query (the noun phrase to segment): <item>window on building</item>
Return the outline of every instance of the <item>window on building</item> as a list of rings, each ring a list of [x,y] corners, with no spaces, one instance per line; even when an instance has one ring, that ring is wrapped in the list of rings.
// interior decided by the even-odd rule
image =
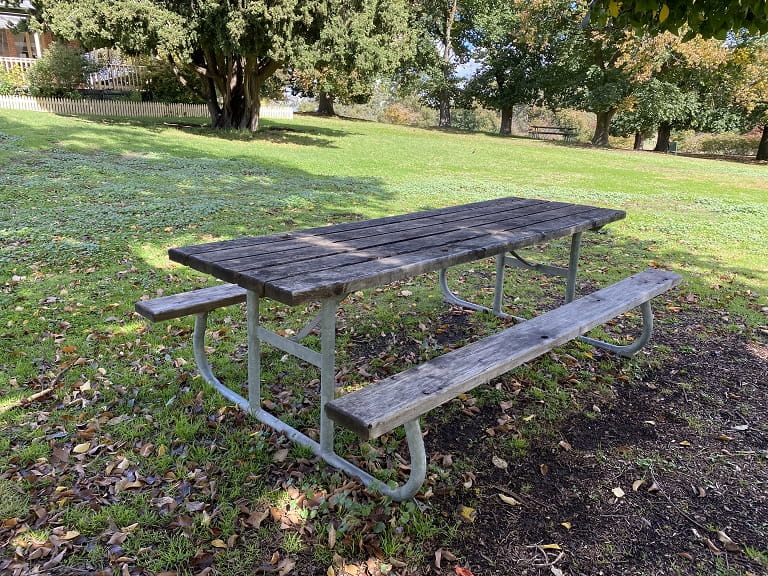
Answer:
[[[6,29],[0,29],[0,57],[12,57],[16,54],[12,51],[11,44],[13,40],[11,32]]]

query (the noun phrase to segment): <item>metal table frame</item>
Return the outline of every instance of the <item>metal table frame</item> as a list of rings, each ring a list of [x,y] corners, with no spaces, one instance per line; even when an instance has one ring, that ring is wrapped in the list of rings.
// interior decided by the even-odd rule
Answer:
[[[325,404],[333,400],[335,395],[335,343],[336,313],[344,296],[335,296],[323,300],[319,316],[311,321],[294,338],[286,338],[267,329],[260,324],[259,304],[261,299],[256,292],[248,289],[247,300],[248,366],[248,397],[246,398],[227,387],[215,376],[206,356],[204,342],[208,313],[197,313],[193,337],[194,356],[202,378],[229,401],[234,403],[261,422],[286,435],[291,441],[308,448],[315,454],[334,467],[360,479],[363,484],[397,501],[414,497],[425,480],[427,467],[426,453],[418,418],[404,426],[411,459],[411,471],[407,482],[399,486],[391,487],[337,454],[334,447],[334,423],[325,414]],[[320,406],[319,443],[262,408],[261,403],[261,345],[262,341],[318,367],[320,371]],[[498,254],[496,258],[496,272],[493,307],[489,308],[464,300],[455,295],[448,286],[447,269],[439,270],[439,285],[446,302],[471,309],[491,312],[500,317],[510,317],[502,311],[504,291],[504,272],[507,265],[536,270],[544,274],[566,277],[565,299],[567,303],[574,299],[582,233],[572,234],[568,268],[563,268],[529,262],[515,252]],[[582,337],[584,341],[628,357],[643,347],[650,337],[653,327],[650,302],[642,305],[643,332],[631,345],[619,346],[598,340]],[[320,331],[320,351],[315,351],[299,342],[318,326]],[[513,317],[520,322],[525,318]]]

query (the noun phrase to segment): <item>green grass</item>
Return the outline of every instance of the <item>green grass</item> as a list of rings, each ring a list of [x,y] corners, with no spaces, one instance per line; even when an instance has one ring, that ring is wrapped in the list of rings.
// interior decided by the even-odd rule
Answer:
[[[149,326],[132,312],[135,300],[213,284],[209,277],[169,262],[166,249],[179,245],[387,215],[511,195],[596,204],[627,210],[627,219],[585,237],[581,278],[600,286],[653,264],[684,273],[679,307],[707,306],[729,317],[733,330],[752,335],[768,323],[768,167],[653,154],[563,146],[546,142],[306,117],[266,125],[292,128],[253,135],[140,122],[75,119],[36,113],[0,111],[0,454],[0,475],[31,469],[42,478],[24,486],[28,495],[15,495],[0,481],[7,514],[22,516],[32,495],[62,527],[82,533],[78,551],[67,557],[70,564],[94,571],[108,564],[109,531],[139,523],[122,545],[146,570],[194,573],[206,566],[197,553],[236,535],[235,547],[216,550],[221,574],[242,574],[243,565],[264,566],[274,554],[300,555],[324,572],[337,553],[351,560],[364,560],[371,551],[360,548],[362,533],[390,558],[426,565],[423,552],[457,529],[453,522],[415,507],[349,495],[344,476],[314,462],[306,450],[291,448],[287,462],[299,462],[290,477],[278,478],[285,468],[273,460],[284,446],[271,432],[242,417],[201,383],[192,359],[190,318]],[[365,384],[354,349],[361,341],[380,343],[365,370],[381,375],[404,348],[414,353],[400,362],[417,362],[441,352],[432,323],[443,311],[432,274],[381,292],[369,291],[349,296],[339,320],[339,363],[344,387]],[[571,377],[574,391],[607,389],[615,373],[631,374],[634,365],[613,360],[596,372],[577,368],[567,375],[560,364],[544,359],[539,370],[518,373],[532,399],[547,401],[515,435],[499,439],[501,452],[511,459],[526,453],[530,438],[561,417],[575,400],[552,380]],[[267,349],[264,394],[288,420],[312,426],[317,417],[315,390],[304,385],[318,374]],[[215,371],[235,390],[245,382],[243,310],[237,307],[212,314]],[[540,312],[560,288],[558,282],[524,282],[511,275],[510,288],[521,288],[515,306],[524,314]],[[492,262],[479,262],[450,273],[464,295],[490,300]],[[263,310],[265,324],[296,329],[318,309],[313,305],[291,309],[269,304]],[[245,521],[258,507],[296,511],[301,521],[280,531],[271,520],[256,530]],[[364,466],[381,467],[402,447],[402,433],[392,433],[380,445],[363,447]],[[473,336],[500,328],[499,321],[475,314],[467,329]],[[568,246],[557,242],[532,250],[540,258],[563,261]],[[87,439],[93,448],[61,465],[59,449],[82,445]],[[476,394],[478,405],[495,404],[507,393],[501,389]],[[79,506],[87,488],[105,500],[95,508]],[[569,350],[577,364],[590,362],[586,346]],[[42,401],[24,404],[25,397],[52,388]],[[343,449],[355,450],[352,435],[341,433]],[[328,547],[329,525],[334,523],[336,547]],[[445,414],[460,414],[462,404],[448,404]],[[450,482],[461,484],[459,458]],[[287,400],[279,395],[287,387],[294,394]]]

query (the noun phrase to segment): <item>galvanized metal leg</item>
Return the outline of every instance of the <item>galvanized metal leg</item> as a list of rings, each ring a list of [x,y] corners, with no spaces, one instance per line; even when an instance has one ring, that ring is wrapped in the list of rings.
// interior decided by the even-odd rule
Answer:
[[[259,332],[260,319],[259,316],[259,296],[253,291],[247,291],[246,306],[248,353],[248,409],[250,413],[254,414],[261,409],[261,383],[260,379],[261,373],[261,356]]]
[[[493,309],[494,315],[501,317],[503,313],[502,310],[504,291],[505,261],[507,259],[503,253],[496,256],[496,270],[494,294]]]
[[[298,444],[308,448],[315,454],[337,469],[357,478],[365,485],[397,501],[409,499],[417,494],[426,477],[427,461],[419,421],[415,420],[404,425],[411,459],[411,472],[408,480],[400,486],[391,487],[334,452],[334,422],[325,415],[324,405],[335,396],[335,316],[342,297],[333,298],[323,302],[320,318],[321,330],[321,350],[319,354],[296,343],[272,333],[260,326],[258,294],[249,291],[247,297],[248,355],[248,399],[228,388],[215,376],[206,356],[204,344],[208,313],[197,313],[193,335],[193,350],[198,369],[203,379],[225,398],[260,421]],[[262,339],[319,367],[321,372],[320,411],[320,442],[315,441],[267,411],[261,408],[261,343]]]
[[[484,311],[492,313],[502,318],[509,318],[511,316],[500,311],[501,305],[501,297],[496,292],[494,295],[494,308],[490,308],[461,299],[451,291],[447,281],[447,269],[441,269],[439,272],[439,283],[444,301],[450,304],[460,306],[469,309],[480,311]],[[496,286],[498,291],[499,282],[502,282],[501,292],[503,296],[503,274],[500,281],[497,273]],[[498,300],[499,313],[496,312],[497,300]],[[497,258],[497,270],[499,266]],[[501,255],[502,261],[503,263],[503,255]]]
[[[321,321],[321,368],[320,411],[320,438],[321,456],[334,455],[334,422],[325,414],[325,405],[333,400],[335,396],[335,316],[341,299],[329,299],[322,302]]]
[[[571,243],[569,259],[569,263],[566,275],[566,285],[565,302],[569,303],[573,301],[575,297],[576,286],[576,282],[578,271],[578,262],[580,254],[580,250],[582,233],[575,233],[571,238]]]
[[[592,345],[612,352],[624,357],[630,357],[635,354],[647,344],[651,337],[653,332],[653,315],[650,301],[646,301],[640,306],[642,313],[642,334],[630,344],[626,345],[616,345],[600,340],[582,336],[578,339]]]

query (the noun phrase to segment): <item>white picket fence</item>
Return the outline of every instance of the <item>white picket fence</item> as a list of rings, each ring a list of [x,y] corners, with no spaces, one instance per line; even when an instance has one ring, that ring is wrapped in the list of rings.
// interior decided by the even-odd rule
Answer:
[[[163,103],[159,102],[139,102],[116,100],[75,100],[55,98],[42,98],[19,96],[6,96],[0,95],[0,108],[18,110],[49,112],[59,114],[95,116],[144,117],[167,118],[205,118],[209,116],[206,104]],[[272,104],[261,105],[260,117],[270,119],[293,119],[293,109],[287,106]]]

